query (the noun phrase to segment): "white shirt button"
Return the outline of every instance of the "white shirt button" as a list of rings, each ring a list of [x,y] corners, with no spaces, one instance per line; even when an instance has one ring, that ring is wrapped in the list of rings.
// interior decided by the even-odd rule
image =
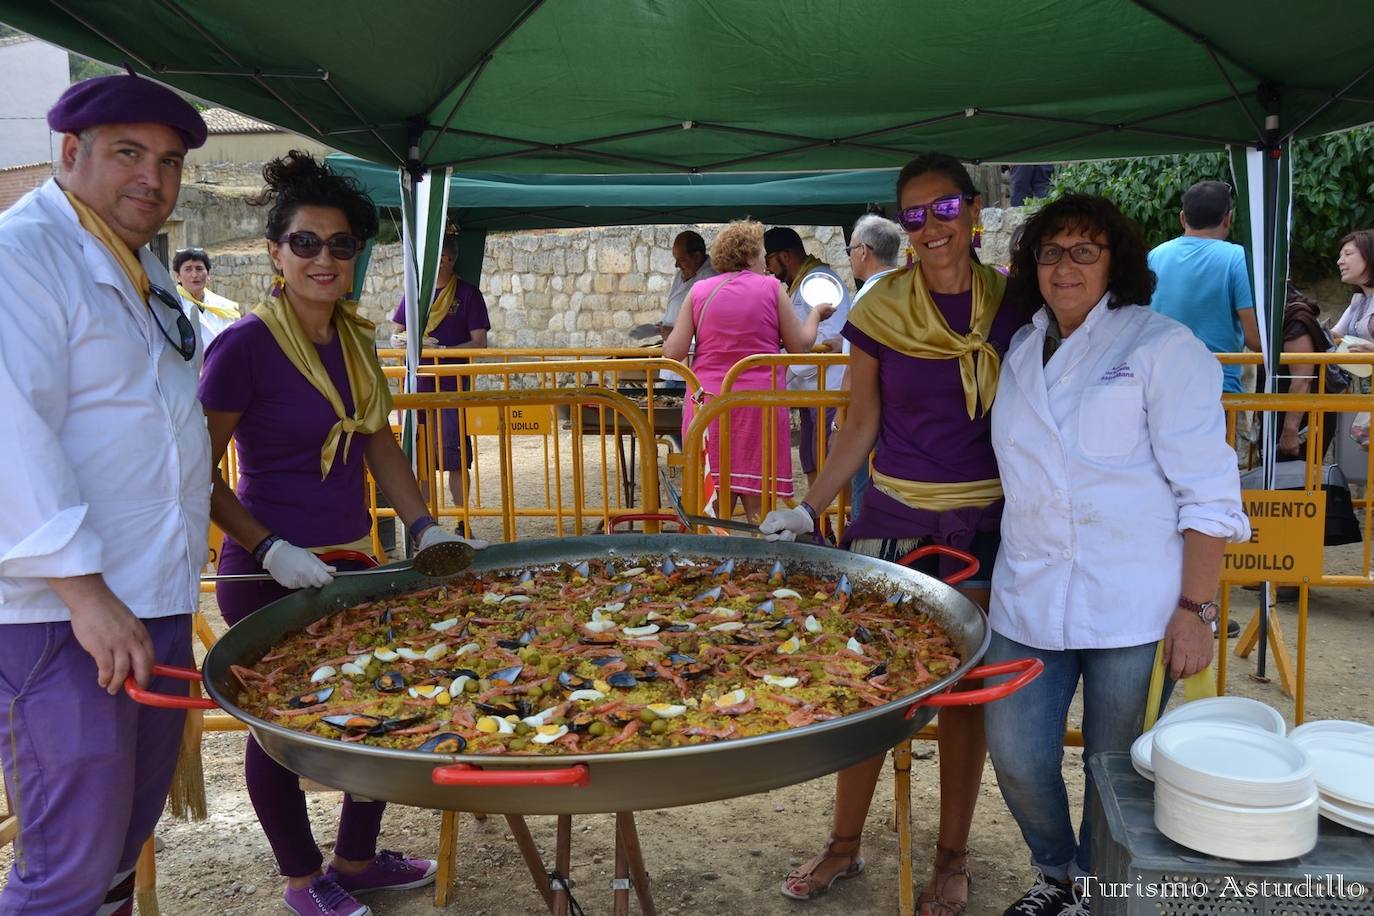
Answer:
[[[1063,499],[1064,493],[1062,489],[1055,489],[1054,492],[1054,497],[1057,499]]]
[[[1065,549],[1062,554],[1064,559],[1071,559],[1073,554],[1071,550]]]

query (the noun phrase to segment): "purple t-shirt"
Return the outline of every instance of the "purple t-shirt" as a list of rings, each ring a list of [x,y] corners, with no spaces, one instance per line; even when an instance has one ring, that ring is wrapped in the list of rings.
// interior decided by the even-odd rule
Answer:
[[[879,388],[882,405],[875,469],[886,475],[920,482],[953,483],[983,480],[999,476],[991,439],[990,404],[975,420],[968,417],[958,359],[927,359],[910,356],[880,343],[848,322],[842,332],[852,346],[879,360]],[[934,513],[914,510],[872,488],[866,493],[860,516],[846,531],[846,538],[912,538],[933,533]],[[970,328],[972,292],[950,294],[931,293],[933,301],[954,333],[967,334]],[[1003,357],[1016,330],[1028,320],[1011,307],[1001,307],[989,330],[989,341]],[[973,530],[989,530],[982,519],[969,522]],[[939,523],[948,526],[950,518]]]
[[[439,341],[440,346],[454,347],[469,343],[472,339],[472,331],[479,329],[490,330],[491,326],[485,300],[477,286],[458,278],[454,304],[444,319],[429,336]],[[435,377],[421,375],[418,380],[418,392],[434,392]],[[391,319],[405,328],[405,301],[403,296]],[[458,391],[456,377],[441,378],[440,391]],[[446,358],[433,363],[467,363],[467,358]],[[468,378],[464,377],[464,389],[470,384]]]
[[[370,527],[364,480],[364,452],[371,436],[356,432],[345,455],[342,437],[331,471],[322,481],[320,473],[320,450],[337,417],[328,402],[290,362],[265,324],[254,315],[247,315],[222,332],[207,346],[198,395],[206,410],[242,413],[234,434],[238,458],[237,494],[242,504],[265,528],[298,546],[311,547],[350,542],[366,534]],[[316,345],[322,361],[350,416],[355,408],[338,334],[329,345]],[[226,549],[224,559],[229,564],[232,553]]]

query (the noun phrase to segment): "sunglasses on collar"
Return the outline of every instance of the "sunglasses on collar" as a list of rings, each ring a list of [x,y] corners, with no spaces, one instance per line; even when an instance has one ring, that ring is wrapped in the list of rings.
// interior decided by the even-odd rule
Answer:
[[[176,326],[180,342],[174,340],[157,316],[150,302],[148,306],[154,321],[166,340],[181,356],[187,362],[193,358],[196,348],[196,337],[194,327],[183,311],[179,299],[169,292],[153,284],[150,289],[153,298],[176,313]]]

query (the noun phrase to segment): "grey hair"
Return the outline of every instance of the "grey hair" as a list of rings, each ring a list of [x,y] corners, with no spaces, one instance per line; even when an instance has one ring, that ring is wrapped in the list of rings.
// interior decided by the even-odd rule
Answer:
[[[862,243],[869,247],[878,261],[887,266],[895,266],[904,240],[904,233],[896,223],[877,214],[865,214],[857,220],[851,233],[851,243],[856,244]]]

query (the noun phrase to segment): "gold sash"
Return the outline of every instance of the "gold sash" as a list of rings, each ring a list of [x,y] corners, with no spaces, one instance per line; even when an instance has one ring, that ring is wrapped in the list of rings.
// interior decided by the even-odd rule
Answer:
[[[64,190],[64,193],[77,215],[81,226],[102,243],[114,258],[129,280],[132,286],[145,302],[151,294],[151,282],[137,255],[114,231],[100,215],[70,192]]]
[[[216,316],[223,319],[235,320],[240,317],[237,309],[216,304],[211,301],[212,294],[207,288],[205,300],[198,299],[178,282],[177,291],[182,297],[192,302],[195,306]],[[215,297],[221,301],[236,305],[235,303],[222,297]]]
[[[370,533],[351,542],[325,546],[310,547],[306,549],[318,555],[344,550],[358,551],[367,554],[371,554],[373,545]]]
[[[349,383],[355,403],[354,417],[346,417],[341,397],[322,362],[315,345],[306,334],[288,300],[286,290],[278,297],[265,299],[251,311],[263,321],[290,362],[330,404],[338,420],[328,433],[321,449],[321,479],[329,474],[342,436],[346,457],[353,432],[371,434],[389,428],[389,415],[392,405],[389,389],[373,347],[373,324],[357,314],[358,302],[342,299],[335,305],[332,323],[339,336]]]
[[[826,267],[825,263],[813,255],[808,255],[799,267],[797,272],[788,288],[788,293],[789,297],[795,294],[805,276],[818,267]]]
[[[442,321],[447,317],[456,300],[456,295],[458,284],[458,278],[455,273],[441,290],[432,304],[428,318],[425,333],[426,337],[431,335]]]
[[[971,419],[990,410],[997,390],[1000,356],[986,338],[999,309],[1006,286],[1006,277],[991,267],[976,263],[972,265],[972,309],[969,335],[959,335],[952,331],[927,290],[919,264],[911,268],[897,271],[882,278],[862,297],[849,314],[848,322],[879,343],[914,357],[928,359],[958,358],[968,414]]]
[[[911,508],[939,512],[965,508],[982,508],[1003,497],[1003,490],[999,478],[957,483],[933,483],[912,481],[886,475],[874,469],[872,473],[872,483],[879,491]]]

